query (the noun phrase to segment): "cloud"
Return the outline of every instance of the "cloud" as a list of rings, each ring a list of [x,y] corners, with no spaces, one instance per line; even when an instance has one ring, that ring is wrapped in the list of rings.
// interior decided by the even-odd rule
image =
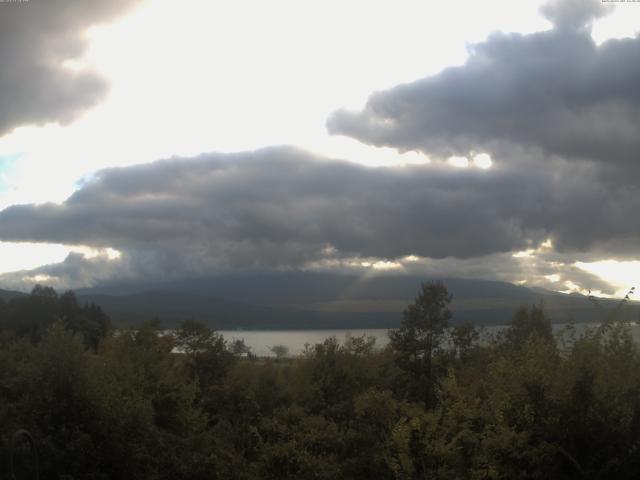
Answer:
[[[10,207],[0,212],[0,240],[42,242],[89,246],[97,249],[114,248],[123,254],[112,266],[120,268],[118,275],[130,277],[205,275],[220,270],[302,268],[315,264],[362,258],[392,261],[411,255],[432,259],[469,259],[535,248],[550,237],[558,252],[588,252],[578,258],[584,260],[592,249],[606,249],[607,245],[637,245],[640,219],[632,213],[640,207],[640,197],[632,191],[610,189],[595,170],[580,171],[563,161],[548,170],[503,167],[487,170],[475,168],[460,169],[440,164],[432,164],[377,168],[315,156],[294,147],[274,147],[251,152],[228,154],[208,154],[193,158],[175,158],[138,166],[108,169],[100,172],[62,204],[22,205]],[[78,268],[78,259],[73,258],[65,267]]]
[[[412,256],[395,259],[391,262],[372,257],[333,257],[329,255],[317,261],[306,263],[304,270],[322,272],[356,274],[365,276],[378,275],[411,275],[429,278],[471,278],[496,280],[563,291],[573,291],[577,288],[584,292],[589,289],[611,295],[617,290],[615,286],[576,265],[576,258],[585,259],[585,257],[547,252],[536,252],[523,256],[506,253],[499,253],[473,258],[462,259],[451,257],[436,259]],[[0,275],[1,287],[28,291],[37,283],[42,283],[62,289],[107,285],[134,285],[160,279],[167,281],[178,279],[204,277],[213,274],[226,272],[202,259],[202,263],[194,263],[186,270],[184,262],[179,269],[176,261],[170,265],[158,261],[158,252],[146,252],[136,251],[113,257],[104,253],[90,256],[76,252],[70,254],[64,261],[29,270],[13,272]]]
[[[127,262],[120,259],[110,259],[104,255],[88,257],[74,251],[62,262],[41,266],[34,269],[7,273],[0,275],[1,288],[6,288],[29,292],[35,284],[43,284],[60,289],[66,289],[90,286],[116,278],[123,280],[135,279],[140,280],[142,272],[138,272],[134,275]]]
[[[468,257],[525,246],[533,233],[513,213],[504,200],[530,188],[512,183],[508,173],[486,177],[481,171],[455,172],[448,168],[413,166],[401,168],[375,168],[317,157],[297,149],[284,147],[234,154],[211,154],[191,159],[173,159],[140,166],[104,170],[61,205],[53,204],[12,206],[0,213],[0,238],[17,241],[41,241],[115,248],[119,250],[157,248],[165,252],[180,252],[190,245],[199,256],[234,265],[297,265],[317,257],[329,246],[339,252],[388,258],[413,253],[434,257],[453,256]],[[495,209],[501,203],[509,210],[498,214]],[[475,231],[474,242],[468,242],[469,231]]]
[[[100,171],[62,204],[15,205],[0,212],[0,241],[47,242],[119,250],[121,257],[71,255],[62,263],[1,277],[24,283],[38,275],[76,286],[116,279],[174,278],[245,269],[356,269],[374,265],[407,272],[432,271],[448,275],[496,278],[512,281],[543,278],[546,286],[560,288],[568,282],[610,292],[610,286],[572,264],[606,258],[638,258],[640,235],[640,171],[636,157],[640,146],[640,38],[611,40],[597,47],[589,35],[590,24],[607,10],[595,2],[566,1],[548,3],[542,10],[555,26],[552,30],[528,35],[498,34],[471,48],[467,63],[421,80],[373,94],[361,112],[337,111],[327,122],[331,133],[351,136],[372,145],[424,152],[433,159],[489,153],[494,163],[490,169],[454,168],[444,163],[377,168],[316,156],[297,148],[279,147],[232,154],[207,154],[194,158],[175,158],[142,165]],[[81,33],[90,24],[109,20],[129,8],[133,1],[33,3],[33,27],[23,33],[10,25],[25,25],[31,2],[8,11],[15,21],[0,31],[0,61],[15,55],[16,73],[38,72],[22,82],[0,71],[0,89],[16,92],[0,102],[0,133],[22,123],[70,120],[101,97],[105,86],[94,73],[61,68],[61,60],[80,57],[86,43]],[[32,55],[23,54],[28,35],[34,38]],[[533,250],[532,256],[513,257],[514,252]],[[553,248],[542,252],[539,247],[550,238]]]
[[[0,136],[21,125],[54,122],[66,123],[71,121],[102,98],[107,88],[105,81],[96,72],[83,68],[71,68],[63,62],[81,60],[87,45],[86,31],[90,26],[111,21],[129,10],[138,0],[103,0],[97,1],[75,0],[30,0],[26,2],[0,2],[0,63],[3,67],[0,71],[0,91],[4,92],[0,100]]]
[[[495,33],[484,42],[470,47],[470,55],[465,65],[445,69],[439,74],[372,94],[361,112],[337,111],[327,121],[330,133],[349,136],[371,145],[393,147],[401,151],[419,150],[433,157],[447,158],[452,155],[467,155],[471,152],[488,152],[499,162],[521,163],[522,152],[535,152],[535,163],[542,168],[548,164],[547,159],[556,156],[578,162],[593,162],[616,173],[623,181],[631,169],[637,181],[638,169],[637,153],[640,149],[640,62],[640,37],[610,40],[597,47],[585,26],[604,11],[599,1],[569,0],[549,3],[543,10],[555,24],[555,29],[526,35]]]
[[[526,238],[537,239],[535,232],[543,231],[553,242],[553,249],[520,258],[509,258],[510,253],[493,253],[461,262],[451,257],[437,261],[445,270],[491,277],[491,268],[498,269],[493,275],[508,281],[533,279],[536,284],[560,290],[568,283],[612,293],[612,286],[575,266],[576,260],[591,262],[606,258],[639,259],[640,223],[633,212],[640,206],[640,171],[637,154],[640,149],[640,62],[640,37],[609,41],[597,46],[590,36],[591,23],[612,9],[598,0],[549,1],[540,11],[554,24],[552,30],[525,35],[494,33],[484,42],[470,47],[468,60],[464,65],[445,69],[439,74],[372,94],[362,111],[337,110],[326,122],[330,133],[349,136],[371,145],[395,148],[400,151],[419,151],[438,161],[455,156],[470,158],[479,153],[490,153],[494,167],[486,172],[495,182],[491,187],[506,192],[504,182],[511,182],[514,189],[504,201],[513,203],[509,218],[517,218]],[[499,218],[505,218],[505,210],[498,206]],[[491,208],[492,201],[478,208]],[[504,175],[500,181],[494,175]]]
[[[601,0],[550,0],[540,8],[541,12],[558,29],[573,30],[590,29],[592,23],[595,19],[608,15],[613,9],[613,5],[605,3]]]

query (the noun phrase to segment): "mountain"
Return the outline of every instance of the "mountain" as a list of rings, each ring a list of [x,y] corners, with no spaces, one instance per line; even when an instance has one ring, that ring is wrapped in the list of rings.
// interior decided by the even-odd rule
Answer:
[[[80,301],[101,305],[117,324],[134,324],[157,317],[168,326],[186,318],[195,318],[224,329],[339,328],[377,328],[397,326],[402,318],[402,311],[411,302],[425,278],[412,276],[385,276],[363,277],[347,275],[293,272],[289,273],[236,274],[159,283],[133,284],[113,284],[91,289],[77,290]],[[616,305],[615,301],[603,299],[599,301],[601,310],[582,295],[568,295],[541,289],[531,289],[503,282],[449,278],[442,280],[453,295],[452,309],[454,314],[453,322],[470,321],[477,324],[503,324],[509,321],[516,308],[542,302],[554,322],[565,322],[572,319],[577,322],[599,321]],[[638,304],[631,304],[623,310],[626,318],[636,320],[640,311]]]
[[[80,303],[94,303],[101,306],[117,325],[133,326],[146,320],[159,319],[164,326],[172,327],[182,320],[192,318],[202,321],[221,329],[328,329],[351,328],[386,328],[396,325],[397,313],[380,311],[366,312],[328,312],[264,305],[255,305],[181,292],[156,290],[136,293],[129,295],[113,295],[84,293],[78,296]]]
[[[16,291],[4,290],[0,289],[0,299],[6,302],[12,299],[18,297],[23,296],[26,294],[21,292]]]
[[[297,272],[233,274],[163,282],[104,285],[96,288],[76,290],[78,294],[91,293],[100,293],[112,295],[126,295],[147,291],[171,291],[195,294],[242,302],[276,305],[295,303],[308,303],[328,301],[339,299],[376,299],[381,300],[412,299],[422,283],[430,278],[404,275],[366,276]],[[527,299],[538,295],[530,289],[504,282],[450,278],[442,280],[453,295],[468,298],[484,298],[490,296]]]

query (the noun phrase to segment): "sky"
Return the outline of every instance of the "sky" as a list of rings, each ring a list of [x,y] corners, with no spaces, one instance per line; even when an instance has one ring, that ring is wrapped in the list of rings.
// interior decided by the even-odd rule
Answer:
[[[640,3],[592,0],[427,2],[407,0],[352,1],[238,0],[233,2],[142,0],[32,0],[0,3],[0,64],[10,67],[0,70],[0,288],[28,289],[36,282],[68,289],[152,278],[184,278],[232,271],[291,270],[486,278],[558,290],[620,295],[636,283],[640,265],[640,165],[636,156],[640,146]]]

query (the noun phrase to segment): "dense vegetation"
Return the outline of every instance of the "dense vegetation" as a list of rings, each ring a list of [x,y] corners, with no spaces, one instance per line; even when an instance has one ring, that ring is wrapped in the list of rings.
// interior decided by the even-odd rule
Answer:
[[[569,328],[561,338],[555,338],[541,305],[516,311],[511,326],[495,338],[479,342],[479,334],[470,324],[450,328],[449,294],[441,283],[426,283],[404,313],[403,326],[391,334],[390,347],[378,351],[371,338],[351,337],[340,343],[334,337],[308,348],[302,358],[255,359],[242,354],[247,350],[240,342],[230,345],[210,328],[190,320],[168,335],[151,322],[136,330],[114,332],[98,306],[79,306],[72,292],[59,296],[53,290],[37,287],[30,296],[0,303],[0,447],[6,455],[10,433],[24,427],[34,435],[40,454],[41,478],[90,479],[502,479],[634,478],[640,470],[640,354],[626,327],[611,318],[597,329],[576,337]]]

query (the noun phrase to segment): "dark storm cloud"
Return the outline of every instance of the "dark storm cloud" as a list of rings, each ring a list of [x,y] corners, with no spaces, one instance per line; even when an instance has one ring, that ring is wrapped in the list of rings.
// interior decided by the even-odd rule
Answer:
[[[640,207],[640,195],[625,190],[611,191],[593,173],[583,172],[580,178],[591,175],[589,184],[560,180],[557,173],[575,173],[575,167],[559,163],[553,171],[504,167],[491,172],[474,169],[461,170],[439,165],[376,168],[315,157],[303,151],[283,146],[245,153],[204,155],[194,159],[171,159],[150,164],[103,171],[62,204],[11,206],[0,213],[0,240],[48,242],[119,249],[135,271],[202,273],[218,268],[263,267],[300,267],[311,262],[329,258],[372,257],[395,259],[410,254],[433,258],[453,257],[466,258],[525,249],[552,237],[559,250],[586,250],[611,241],[637,243],[640,219],[630,214]]]
[[[86,31],[90,26],[110,21],[129,10],[138,0],[30,0],[26,2],[0,2],[0,118],[0,136],[21,125],[51,122],[69,122],[79,114],[99,101],[106,92],[106,84],[94,71],[75,71],[62,66],[63,61],[81,58],[87,46]]]
[[[502,174],[487,177],[481,172],[455,173],[448,169],[423,167],[391,168],[370,168],[346,162],[316,158],[302,151],[288,148],[272,148],[250,153],[208,155],[193,159],[175,159],[152,164],[104,171],[61,205],[13,206],[0,213],[0,238],[7,240],[28,240],[108,246],[120,249],[158,249],[163,252],[181,252],[241,265],[297,265],[322,256],[322,250],[330,246],[343,254],[353,254],[392,257],[410,253],[439,257],[452,255],[468,257],[525,246],[527,237],[535,234],[507,211],[499,215],[494,209],[518,192],[524,198],[536,192],[506,180]]]
[[[539,152],[537,161],[540,166],[546,157],[555,155],[578,161],[591,160],[617,171],[637,168],[640,143],[640,38],[610,40],[598,46],[593,42],[587,24],[606,10],[599,1],[569,0],[547,4],[542,11],[556,24],[553,30],[526,35],[495,33],[486,41],[471,47],[469,59],[463,66],[449,68],[436,75],[371,95],[361,112],[338,111],[328,119],[330,133],[350,136],[373,145],[394,147],[400,150],[419,150],[433,156],[466,155],[471,151],[490,152],[501,162],[519,162],[518,153],[523,149]]]

